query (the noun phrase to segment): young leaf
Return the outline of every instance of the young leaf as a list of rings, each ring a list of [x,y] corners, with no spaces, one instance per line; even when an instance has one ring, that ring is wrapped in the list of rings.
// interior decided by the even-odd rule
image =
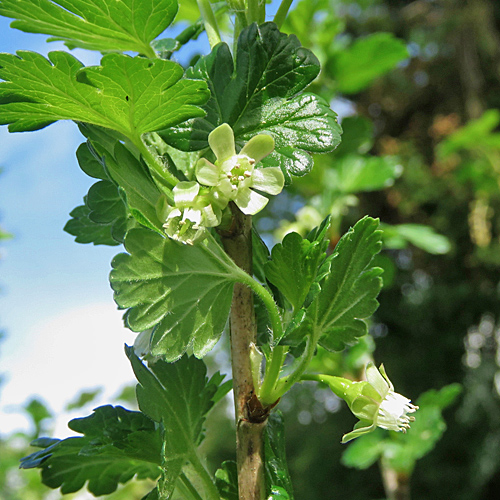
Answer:
[[[382,286],[381,269],[371,266],[372,258],[381,250],[381,237],[382,231],[378,230],[378,221],[366,216],[355,224],[339,241],[332,259],[330,271],[324,280],[320,283],[321,289],[307,309],[305,317],[296,330],[289,335],[288,342],[299,343],[308,335],[312,335],[319,340],[320,345],[329,350],[336,351],[342,350],[345,346],[354,344],[357,338],[367,333],[367,326],[364,320],[372,314],[378,306],[376,298]]]
[[[208,134],[221,123],[228,123],[234,130],[236,141],[241,144],[262,131],[269,134],[275,139],[275,151],[262,162],[267,166],[280,166],[289,180],[292,175],[305,175],[312,166],[312,159],[308,152],[324,152],[333,150],[340,141],[340,127],[336,120],[336,115],[321,98],[312,94],[299,94],[319,73],[319,62],[310,51],[302,47],[295,36],[282,34],[274,23],[266,23],[260,26],[254,24],[243,30],[239,38],[235,64],[228,46],[224,43],[217,45],[208,56],[201,58],[187,76],[206,80],[212,96],[204,108],[208,114],[204,117],[192,120],[169,131],[164,131],[160,134],[172,146],[185,151],[199,150],[208,146]]]
[[[133,224],[133,220],[129,215],[129,211],[138,222],[147,227],[162,233],[161,222],[157,216],[155,206],[160,193],[145,166],[119,141],[114,140],[107,143],[107,148],[95,142],[80,145],[77,154],[79,164],[83,171],[92,177],[104,179],[91,187],[85,200],[87,209],[79,207],[72,212],[73,219],[64,227],[66,231],[76,236],[76,242],[100,244],[112,244],[123,243],[125,233]],[[87,126],[83,130],[86,135],[94,137],[95,133]]]
[[[271,260],[266,263],[265,268],[266,278],[279,289],[292,305],[295,312],[303,305],[311,286],[316,279],[319,267],[326,254],[325,235],[330,223],[326,222],[313,238],[303,238],[297,233],[292,232],[286,235],[282,243],[275,245],[272,250]]]
[[[196,357],[202,357],[216,344],[227,321],[231,301],[233,285],[242,273],[212,238],[196,246],[184,245],[144,229],[133,229],[126,235],[125,246],[129,254],[120,254],[113,259],[110,281],[115,293],[115,300],[121,308],[130,308],[125,315],[126,324],[131,330],[139,332],[154,327],[151,348],[151,355],[161,355],[170,361],[177,360],[191,344]]]
[[[217,391],[220,377],[217,373],[210,381],[206,375],[206,367],[202,360],[185,356],[175,363],[159,361],[146,367],[134,353],[132,348],[127,347],[126,351],[138,381],[137,396],[140,409],[153,420],[163,425],[165,445],[163,451],[163,460],[162,493],[166,499],[175,486],[175,482],[184,465],[194,454],[203,437],[203,426],[206,415],[213,406],[213,399]]]
[[[42,468],[42,482],[52,488],[61,488],[61,494],[77,492],[88,482],[88,491],[97,496],[112,493],[120,483],[125,483],[136,475],[140,479],[155,479],[160,475],[161,449],[162,443],[160,434],[153,422],[143,414],[108,405],[97,408],[91,416],[70,421],[69,426],[72,430],[81,433],[84,437],[72,437],[62,440],[48,440],[44,438],[35,441],[32,445],[45,448],[22,459],[20,468]]]
[[[272,412],[267,422],[264,441],[265,451],[265,474],[268,492],[268,498],[279,500],[293,500],[293,491],[292,484],[287,465],[284,434],[284,423],[282,414],[279,412]]]
[[[149,56],[155,56],[150,43],[170,25],[178,11],[177,0],[142,0],[138,2],[134,0],[111,1],[95,0],[0,0],[0,15],[16,19],[11,24],[11,26],[25,32],[46,34],[52,37],[48,41],[62,40],[71,49],[77,47],[104,52],[119,52],[134,51]]]
[[[49,53],[49,60],[37,53],[19,50],[18,55],[0,54],[0,78],[5,81],[0,83],[0,124],[8,124],[11,132],[27,131],[40,129],[58,120],[73,120],[97,125],[117,131],[138,144],[142,134],[178,124],[186,119],[204,115],[203,110],[196,105],[204,103],[209,96],[205,82],[183,79],[183,68],[174,62],[158,59],[153,61],[138,57],[134,58],[120,54],[110,54],[103,57],[100,66],[86,68],[72,55],[59,51]]]

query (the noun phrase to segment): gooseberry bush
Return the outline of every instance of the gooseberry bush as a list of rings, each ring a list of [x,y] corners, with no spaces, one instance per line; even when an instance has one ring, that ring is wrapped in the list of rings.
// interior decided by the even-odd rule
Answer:
[[[269,251],[251,218],[265,210],[270,200],[313,169],[313,154],[331,152],[340,144],[342,130],[327,101],[306,89],[321,71],[317,57],[294,36],[280,31],[292,1],[283,0],[273,20],[267,21],[265,0],[181,1],[181,9],[199,9],[199,19],[173,38],[157,38],[176,20],[178,0],[0,0],[0,14],[13,19],[12,27],[63,41],[69,49],[82,48],[103,53],[100,65],[86,67],[67,51],[53,51],[46,57],[31,51],[0,55],[0,122],[12,132],[35,131],[61,119],[75,121],[85,139],[76,153],[81,169],[96,181],[86,196],[84,204],[74,209],[65,228],[78,242],[125,247],[113,260],[110,282],[127,327],[138,334],[136,343],[124,349],[138,381],[136,392],[139,412],[106,404],[89,416],[72,420],[68,426],[80,436],[65,439],[39,438],[32,444],[40,449],[22,460],[22,468],[41,468],[43,483],[66,494],[86,488],[95,495],[107,495],[132,478],[156,480],[156,486],[144,499],[232,500],[293,499],[285,455],[284,424],[278,401],[297,383],[306,380],[325,384],[346,403],[359,421],[342,439],[344,443],[380,428],[405,433],[418,407],[395,390],[383,367],[367,361],[365,375],[356,380],[316,371],[318,357],[341,352],[363,340],[382,285],[382,270],[373,263],[383,244],[378,220],[365,216],[332,245],[330,214],[304,235],[292,231]],[[232,389],[234,394],[237,462],[225,461],[213,475],[199,445],[210,428],[205,429],[206,416]],[[230,337],[232,378],[215,373],[209,379],[204,359],[224,334]],[[177,51],[206,31],[211,51],[184,67],[175,61]]]

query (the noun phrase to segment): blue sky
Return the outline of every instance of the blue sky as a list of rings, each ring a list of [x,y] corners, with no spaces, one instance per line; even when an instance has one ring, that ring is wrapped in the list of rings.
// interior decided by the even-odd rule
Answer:
[[[55,411],[59,413],[80,389],[106,385],[105,398],[117,392],[121,386],[134,379],[122,348],[124,342],[133,343],[134,335],[122,327],[121,313],[116,310],[107,278],[112,257],[120,251],[120,247],[107,247],[75,244],[72,237],[62,230],[71,210],[79,204],[93,181],[78,169],[74,151],[82,141],[76,126],[68,121],[52,125],[40,131],[20,134],[9,134],[6,127],[0,127],[0,215],[1,226],[14,235],[13,239],[2,244],[0,266],[0,327],[7,337],[0,345],[0,371],[7,381],[0,387],[0,431],[4,434],[20,428],[25,430],[28,424],[19,414],[18,407],[34,395],[40,397]],[[46,43],[43,36],[26,34],[9,28],[10,20],[0,18],[0,52],[13,52],[18,49],[33,50],[46,54],[50,50],[64,49],[61,44]],[[73,51],[86,65],[98,63],[99,55],[83,51]],[[60,431],[65,432],[65,425],[61,424]]]

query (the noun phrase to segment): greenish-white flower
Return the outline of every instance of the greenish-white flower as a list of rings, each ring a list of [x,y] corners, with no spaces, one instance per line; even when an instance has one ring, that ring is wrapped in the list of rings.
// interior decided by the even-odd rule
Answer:
[[[257,163],[274,150],[274,140],[270,135],[262,134],[254,136],[236,155],[233,129],[227,124],[222,124],[211,132],[208,138],[209,144],[217,159],[214,164],[203,158],[198,161],[196,168],[196,179],[203,185],[212,187],[212,194],[214,201],[222,209],[232,200],[244,214],[253,215],[262,210],[268,202],[267,198],[254,190],[277,196],[282,190],[284,185],[284,177],[281,169],[277,167],[255,168]]]
[[[209,190],[200,186],[197,182],[193,181],[186,182],[182,181],[173,188],[174,206],[167,208],[165,222],[163,226],[167,235],[171,238],[186,244],[192,245],[206,236],[205,227],[214,227],[220,224],[221,218],[221,213],[220,209],[212,207],[211,198]]]
[[[406,432],[414,418],[408,414],[412,414],[419,408],[412,404],[409,399],[394,391],[393,385],[387,376],[382,364],[378,370],[371,362],[366,369],[366,381],[354,382],[345,378],[326,375],[309,376],[304,378],[320,380],[328,385],[337,396],[345,400],[353,413],[360,421],[355,425],[354,430],[343,436],[342,443],[346,443],[351,440],[372,431],[377,427],[398,432]]]

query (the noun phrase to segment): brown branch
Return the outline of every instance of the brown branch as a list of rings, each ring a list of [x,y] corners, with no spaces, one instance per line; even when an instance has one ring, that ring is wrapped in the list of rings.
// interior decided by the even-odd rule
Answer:
[[[256,326],[253,303],[253,293],[247,286],[237,283],[234,288],[232,301],[230,322],[231,340],[231,352],[233,380],[237,433],[237,455],[239,500],[261,500],[265,498],[263,446],[263,434],[266,423],[266,418],[255,418],[252,408],[255,404],[254,390],[250,359],[250,345],[256,342]],[[231,230],[221,233],[223,245],[227,253],[239,267],[252,275],[252,217],[244,215],[233,203],[232,208],[234,218]]]

